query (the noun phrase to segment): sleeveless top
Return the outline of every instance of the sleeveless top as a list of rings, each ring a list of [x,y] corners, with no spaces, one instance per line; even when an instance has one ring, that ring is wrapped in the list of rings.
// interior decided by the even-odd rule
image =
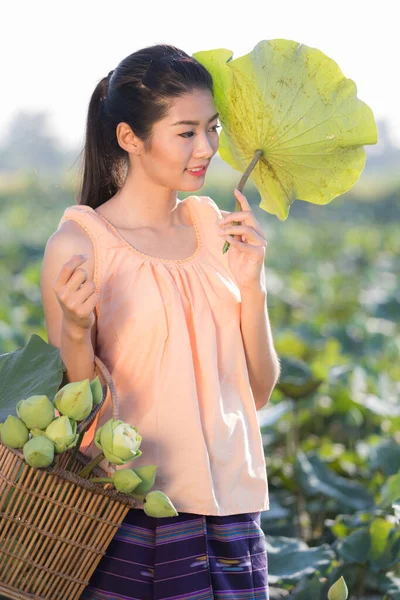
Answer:
[[[149,256],[134,248],[105,217],[87,205],[74,205],[66,208],[58,226],[65,220],[73,219],[87,232],[93,243],[95,256],[94,281],[101,297],[95,309],[97,316],[97,342],[95,353],[105,364],[111,375],[118,395],[120,419],[136,427],[142,437],[141,456],[118,468],[134,468],[144,465],[158,465],[154,488],[163,491],[172,501],[177,511],[205,515],[229,515],[270,509],[264,452],[254,399],[250,385],[240,324],[241,296],[228,265],[228,254],[222,254],[224,240],[217,234],[217,225],[222,216],[217,204],[209,197],[192,195],[181,201],[187,203],[196,232],[197,248],[192,256],[184,259],[166,259]],[[85,435],[81,449],[91,458],[99,452],[93,441],[95,429],[112,417],[110,391],[96,419]]]

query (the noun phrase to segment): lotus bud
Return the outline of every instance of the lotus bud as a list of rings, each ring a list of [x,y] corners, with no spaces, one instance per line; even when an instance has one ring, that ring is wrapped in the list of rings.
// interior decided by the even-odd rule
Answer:
[[[158,518],[167,517],[177,516],[178,514],[174,506],[166,494],[159,490],[155,490],[150,492],[146,495],[143,508],[145,513],[149,516]]]
[[[76,443],[79,436],[76,432],[77,424],[74,420],[66,416],[62,416],[55,419],[46,429],[45,435],[54,443],[56,453],[61,453],[73,447]]]
[[[116,471],[113,475],[112,482],[115,488],[120,492],[125,493],[129,493],[133,491],[140,484],[142,480],[133,470],[127,469],[122,469]]]
[[[101,404],[103,397],[103,391],[102,386],[100,380],[98,376],[96,376],[96,377],[90,384],[93,400],[93,405],[96,406],[100,404]]]
[[[29,438],[29,433],[28,429],[23,421],[19,418],[12,415],[9,415],[3,424],[1,430],[1,439],[4,444],[12,448],[17,449],[22,448]]]
[[[30,466],[37,468],[46,468],[53,462],[54,456],[54,444],[46,437],[42,436],[38,436],[32,438],[26,442],[23,448],[23,452],[25,460]]]
[[[53,404],[46,395],[33,395],[24,400],[19,401],[16,406],[16,410],[19,418],[23,420],[28,429],[45,429],[55,417],[55,412]]]
[[[342,575],[328,590],[328,600],[346,600],[348,597],[348,589],[345,581]]]
[[[57,393],[54,398],[54,404],[60,414],[71,418],[77,421],[82,421],[89,415],[93,407],[93,399],[89,379],[86,379],[82,381],[69,383],[62,387]]]
[[[155,481],[156,475],[157,465],[146,465],[144,466],[138,467],[133,470],[137,476],[139,476],[142,481],[135,489],[135,494],[144,494],[148,492],[153,486]]]
[[[129,461],[140,456],[142,453],[139,449],[142,439],[136,428],[120,420],[111,419],[97,429],[95,436],[95,444],[103,453],[105,457],[110,463],[118,465],[124,464]]]

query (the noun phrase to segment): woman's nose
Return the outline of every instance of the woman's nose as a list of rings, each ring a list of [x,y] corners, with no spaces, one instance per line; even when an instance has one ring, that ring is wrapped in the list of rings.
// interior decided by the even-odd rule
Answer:
[[[196,156],[202,158],[210,158],[212,157],[216,150],[209,140],[206,136],[203,136],[202,140],[201,141],[198,145],[196,149]]]

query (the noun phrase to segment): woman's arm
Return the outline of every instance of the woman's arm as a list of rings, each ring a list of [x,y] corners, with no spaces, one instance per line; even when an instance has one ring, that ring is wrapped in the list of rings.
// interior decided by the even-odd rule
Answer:
[[[75,381],[81,381],[87,378],[91,381],[95,376],[95,366],[94,361],[97,329],[96,322],[91,329],[83,329],[70,323],[66,323],[63,317],[63,312],[56,296],[53,286],[63,265],[76,253],[88,254],[88,259],[83,265],[88,274],[88,278],[92,280],[94,267],[94,250],[90,238],[84,233],[79,225],[71,220],[68,220],[51,236],[46,245],[42,266],[40,287],[48,340],[50,344],[60,349],[60,356],[66,368],[63,384]]]
[[[241,316],[240,325],[245,351],[250,383],[254,398],[256,409],[260,410],[267,404],[280,375],[280,363],[274,348],[267,307],[267,294],[265,280],[265,271],[263,267],[260,274],[260,283],[246,289],[241,289]],[[231,214],[227,211],[221,211],[222,219]]]
[[[268,402],[280,375],[280,368],[279,359],[274,348],[267,307],[267,292],[265,288],[259,288],[252,290],[241,291],[241,329],[250,381],[257,411],[262,409]]]

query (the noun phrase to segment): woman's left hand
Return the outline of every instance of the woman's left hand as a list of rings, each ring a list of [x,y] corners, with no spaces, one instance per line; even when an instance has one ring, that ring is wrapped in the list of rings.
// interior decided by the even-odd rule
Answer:
[[[242,290],[248,290],[264,288],[264,267],[265,251],[267,244],[266,237],[253,213],[250,205],[244,194],[235,189],[234,192],[236,197],[241,205],[242,211],[229,213],[218,224],[222,228],[220,232],[221,240],[227,240],[231,245],[227,252],[228,256],[228,264],[238,286]],[[232,225],[233,221],[242,223],[240,225]],[[230,234],[235,234],[232,238]]]

